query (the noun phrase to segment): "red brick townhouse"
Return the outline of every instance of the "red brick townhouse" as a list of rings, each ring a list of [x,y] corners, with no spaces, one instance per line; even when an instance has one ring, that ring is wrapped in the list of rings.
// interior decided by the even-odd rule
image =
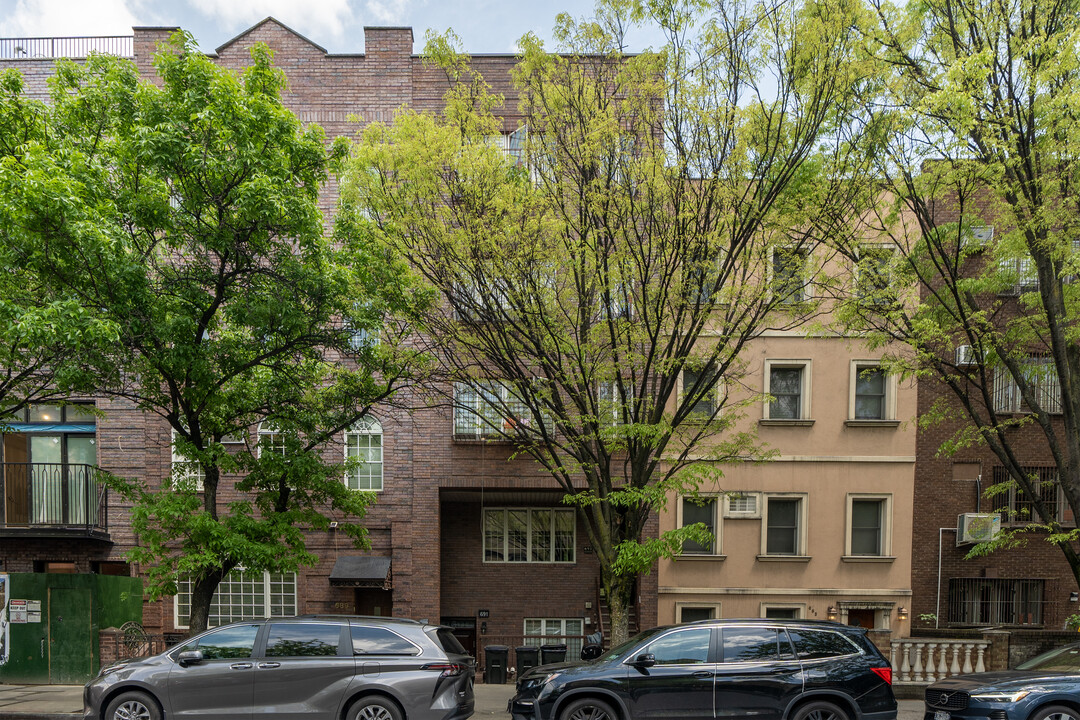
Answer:
[[[571,652],[599,624],[598,566],[572,510],[562,505],[556,483],[527,460],[509,460],[510,447],[486,440],[476,422],[445,409],[406,413],[386,412],[337,439],[338,448],[366,454],[368,461],[350,482],[379,494],[366,519],[372,547],[363,553],[333,531],[310,536],[307,545],[319,558],[318,565],[284,577],[237,571],[219,588],[211,618],[212,625],[243,617],[319,613],[356,613],[406,616],[453,625],[470,651],[491,644],[538,643],[540,637],[568,636]],[[3,435],[4,504],[0,519],[0,573],[106,573],[138,576],[143,569],[128,565],[124,553],[137,541],[125,520],[128,509],[114,497],[103,496],[100,505],[78,499],[97,496],[91,467],[155,483],[168,479],[173,461],[170,429],[163,420],[120,403],[84,398],[105,412],[100,418],[72,406],[33,408]],[[366,122],[389,121],[400,106],[439,112],[446,87],[445,74],[422,66],[410,28],[366,28],[364,54],[334,55],[270,18],[218,48],[213,58],[222,65],[238,69],[247,62],[252,44],[268,43],[289,80],[284,100],[303,122],[320,123],[330,136],[355,134]],[[17,66],[33,92],[42,96],[56,56],[78,57],[97,47],[128,55],[149,78],[153,51],[174,28],[135,28],[133,37],[45,42],[23,41],[0,48],[0,70]],[[179,596],[144,606],[144,624],[150,632],[184,632],[190,591],[181,584]],[[510,55],[476,55],[472,63],[507,100],[507,112],[517,112],[508,71],[516,60]],[[644,624],[656,623],[656,576],[641,583],[639,616]],[[336,187],[327,187],[322,202],[328,214],[335,202]],[[51,495],[26,490],[48,485],[64,490]],[[517,118],[506,117],[503,131],[517,130]]]

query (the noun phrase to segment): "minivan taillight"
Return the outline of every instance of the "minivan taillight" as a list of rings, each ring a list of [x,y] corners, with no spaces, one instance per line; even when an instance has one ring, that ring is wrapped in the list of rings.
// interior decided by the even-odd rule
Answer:
[[[889,685],[892,685],[892,670],[888,667],[874,667],[870,669]]]
[[[464,671],[464,666],[460,664],[452,663],[450,664],[427,664],[422,666],[421,669],[426,670],[436,670],[440,671],[440,678],[444,678],[460,676]]]

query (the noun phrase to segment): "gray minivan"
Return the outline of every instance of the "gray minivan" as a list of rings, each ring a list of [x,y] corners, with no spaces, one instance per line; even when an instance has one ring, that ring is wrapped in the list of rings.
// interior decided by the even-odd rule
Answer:
[[[475,663],[448,628],[397,618],[315,615],[234,623],[209,630],[157,656],[117,662],[104,668],[84,689],[84,716],[85,720],[186,720],[191,718],[233,720],[272,715],[279,720],[327,719],[366,720],[463,720],[473,714]]]

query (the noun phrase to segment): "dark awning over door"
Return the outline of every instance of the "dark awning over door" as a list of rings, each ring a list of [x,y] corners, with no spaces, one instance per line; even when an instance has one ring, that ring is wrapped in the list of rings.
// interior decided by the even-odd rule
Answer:
[[[384,557],[362,556],[341,556],[336,561],[330,576],[329,581],[331,586],[368,588],[388,590],[392,589],[391,564],[391,559]]]

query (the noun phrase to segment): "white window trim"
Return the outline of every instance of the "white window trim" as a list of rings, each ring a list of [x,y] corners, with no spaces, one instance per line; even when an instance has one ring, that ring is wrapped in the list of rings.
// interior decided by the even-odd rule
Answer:
[[[708,415],[702,413],[692,412],[687,415],[691,418],[718,418],[724,414],[724,404],[728,400],[726,378],[721,375],[706,396],[712,406],[712,413]],[[685,395],[684,386],[685,372],[696,372],[683,367],[677,377],[676,397],[679,405],[683,404]]]
[[[723,514],[720,510],[723,499],[720,495],[711,493],[701,493],[700,497],[705,500],[713,500],[713,531],[714,537],[712,545],[712,552],[707,553],[691,552],[682,552],[678,558],[694,558],[723,557],[722,548],[723,529],[722,524]],[[680,495],[677,504],[677,527],[683,528],[684,503],[687,498]]]
[[[577,564],[577,520],[576,511],[564,508],[550,507],[484,507],[481,511],[480,523],[481,543],[481,559],[484,564],[499,565],[537,565],[546,564],[567,566]],[[532,560],[532,519],[534,511],[552,511],[551,560]],[[505,514],[510,511],[524,511],[528,513],[528,519],[526,531],[526,561],[511,561],[506,559],[509,553],[509,529]],[[487,547],[486,542],[486,515],[487,511],[499,511],[504,512],[502,560],[489,560],[486,556]],[[569,560],[555,560],[555,534],[554,525],[555,513],[566,513],[573,513],[573,536],[570,547],[572,556]]]
[[[683,623],[682,614],[683,609],[709,609],[713,611],[713,619],[717,620],[722,618],[721,611],[722,603],[714,603],[691,601],[676,601],[675,605],[674,618],[675,623]]]
[[[271,421],[263,421],[258,425],[257,432],[256,457],[261,458],[264,443],[263,440],[271,436],[280,436],[281,432]],[[282,454],[284,454],[284,447],[282,447]]]
[[[760,548],[759,559],[774,560],[789,560],[804,561],[809,558],[808,549],[808,493],[764,493],[762,500],[762,510]],[[778,554],[769,554],[767,550],[769,499],[790,499],[799,500],[799,504],[796,553],[792,555]]]
[[[757,519],[761,518],[762,508],[762,496],[760,492],[744,491],[728,491],[724,496],[724,502],[723,517],[727,519]],[[751,511],[741,510],[734,510],[730,507],[733,496],[746,497],[755,497],[755,509]]]
[[[889,493],[848,493],[846,497],[845,518],[845,540],[844,559],[855,561],[889,560],[893,559],[892,548],[892,514],[893,496]],[[857,500],[866,500],[879,501],[883,502],[881,524],[881,553],[877,555],[853,555],[852,550],[852,543],[853,503]]]
[[[797,610],[796,619],[806,619],[806,603],[800,603],[764,602],[759,604],[759,617],[763,619],[767,619],[766,611],[772,609],[782,609],[787,610],[792,609]]]
[[[862,267],[860,263],[863,259],[863,252],[867,250],[879,251],[886,251],[891,254],[890,263],[895,261],[896,257],[900,250],[899,246],[895,243],[891,242],[886,242],[876,243],[869,242],[861,243],[856,249],[856,261],[854,264],[854,269],[855,289],[858,296],[863,298],[862,277]],[[892,266],[888,268],[887,280],[890,284],[895,281],[895,276]]]
[[[885,394],[883,411],[884,417],[869,419],[856,419],[856,389],[859,372],[872,368],[881,369],[881,359],[854,359],[850,361],[849,384],[848,421],[855,424],[866,423],[895,422],[897,417],[896,401],[897,393],[897,374],[885,371]]]
[[[764,375],[763,384],[764,394],[762,419],[768,421],[791,424],[812,422],[811,408],[813,364],[812,359],[765,359],[764,364]],[[773,368],[780,369],[802,368],[800,407],[800,417],[795,419],[781,418],[770,418],[771,393],[771,372]]]
[[[289,617],[297,614],[298,602],[298,573],[280,573],[284,575],[292,575],[293,589],[291,601],[291,611],[288,607],[283,615],[273,615],[272,611],[273,607],[271,589],[270,571],[263,571],[262,581],[263,585],[263,591],[264,613],[256,616],[265,618],[276,617]],[[182,589],[178,586],[178,593],[173,598],[173,605],[174,627],[179,630],[188,628],[187,617],[181,617],[179,611],[180,603],[178,599]],[[244,567],[234,568],[233,572],[244,572]],[[208,629],[217,626],[209,625]],[[219,596],[215,594],[215,602]],[[215,613],[211,612],[210,617]],[[213,609],[213,600],[211,606]]]
[[[375,417],[365,417],[344,432],[344,446],[343,450],[346,463],[349,459],[349,436],[369,436],[378,435],[380,439],[380,458],[378,462],[379,472],[379,487],[369,489],[355,488],[348,488],[360,492],[383,492],[385,485],[385,474],[384,470],[385,446],[383,442],[384,435],[381,424]],[[349,487],[349,471],[346,471],[343,481]],[[373,431],[373,427],[378,427],[377,432]]]
[[[179,454],[176,447],[177,435],[176,428],[171,428],[171,460],[169,481],[171,486],[175,487],[181,483],[185,483],[189,481],[194,481],[194,488],[196,492],[203,492],[205,475],[200,463],[196,460],[190,460],[185,456]]]

